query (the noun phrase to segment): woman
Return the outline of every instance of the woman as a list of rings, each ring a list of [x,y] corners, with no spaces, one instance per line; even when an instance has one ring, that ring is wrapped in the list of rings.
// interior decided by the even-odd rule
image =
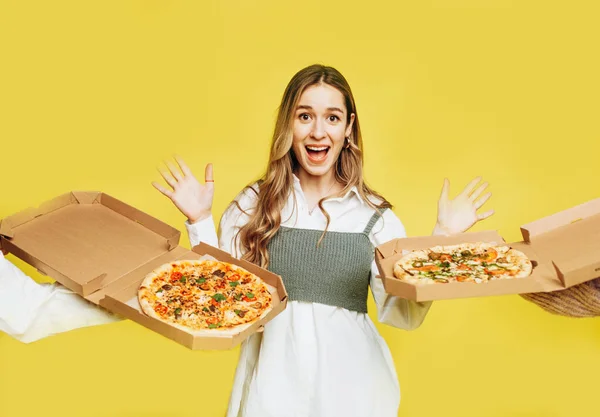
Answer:
[[[373,247],[395,238],[405,237],[404,226],[390,209],[392,204],[365,184],[363,177],[362,139],[358,116],[351,90],[343,76],[333,68],[315,64],[298,72],[287,86],[279,109],[266,173],[260,181],[244,189],[226,211],[220,222],[220,237],[215,234],[211,211],[214,188],[212,165],[206,165],[205,184],[200,184],[183,161],[178,158],[179,168],[169,164],[170,173],[162,172],[170,190],[154,182],[155,187],[170,199],[187,218],[186,226],[193,246],[203,241],[280,274],[290,297],[287,308],[265,326],[264,332],[255,334],[243,343],[227,415],[255,417],[278,416],[397,416],[400,396],[394,365],[388,348],[366,313],[368,286],[372,289],[380,321],[403,329],[414,329],[422,323],[432,303],[418,303],[386,295],[373,260]],[[477,187],[478,177],[454,200],[448,200],[449,183],[445,181],[439,204],[438,219],[434,234],[461,233],[494,212],[476,213],[489,197],[489,193],[477,200],[487,185]]]

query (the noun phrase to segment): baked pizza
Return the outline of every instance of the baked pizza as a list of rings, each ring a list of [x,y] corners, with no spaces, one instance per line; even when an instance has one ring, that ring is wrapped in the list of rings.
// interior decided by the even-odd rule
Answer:
[[[415,250],[405,255],[395,263],[394,274],[396,278],[414,284],[443,284],[455,282],[467,282],[482,283],[494,280],[524,278],[530,275],[532,271],[532,263],[525,254],[508,246],[502,246],[489,243],[464,243],[450,246],[437,246],[422,250]]]
[[[165,264],[148,274],[141,283],[138,292],[138,300],[142,310],[147,315],[194,334],[229,334],[239,332],[264,316],[272,309],[272,296],[269,286],[257,276],[238,266],[224,262],[208,260],[183,260]]]

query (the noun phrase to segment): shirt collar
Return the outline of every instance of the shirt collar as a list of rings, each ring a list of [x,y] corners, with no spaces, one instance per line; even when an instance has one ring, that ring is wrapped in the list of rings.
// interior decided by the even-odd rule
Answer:
[[[344,196],[336,198],[331,199],[330,201],[343,201],[350,197],[352,195],[356,196],[360,203],[364,205],[364,201],[363,199],[359,193],[357,188],[356,186],[352,186]],[[301,186],[299,178],[294,174],[293,173],[294,185],[300,189],[301,191]]]

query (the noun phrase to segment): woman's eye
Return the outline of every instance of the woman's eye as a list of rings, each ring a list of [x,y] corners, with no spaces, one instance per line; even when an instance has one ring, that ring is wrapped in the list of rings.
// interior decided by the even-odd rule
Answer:
[[[332,116],[329,116],[329,120],[332,122],[335,122],[339,120],[339,117],[334,115],[330,115]]]
[[[304,113],[299,116],[301,120],[306,121],[310,120],[310,115],[306,113]]]

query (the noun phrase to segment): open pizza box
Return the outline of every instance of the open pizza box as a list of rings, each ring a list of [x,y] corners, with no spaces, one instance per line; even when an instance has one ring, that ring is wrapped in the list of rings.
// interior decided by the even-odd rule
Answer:
[[[600,198],[588,202],[554,214],[522,226],[521,231],[523,241],[511,243],[507,245],[526,254],[533,263],[533,272],[528,278],[498,280],[482,283],[462,282],[418,285],[405,282],[394,277],[393,270],[395,262],[411,250],[425,249],[437,245],[450,245],[468,242],[482,242],[505,244],[505,240],[496,231],[487,231],[461,234],[449,236],[433,236],[396,239],[376,247],[375,258],[383,284],[387,293],[415,301],[425,301],[486,296],[557,291],[600,277]]]
[[[52,278],[86,299],[126,318],[130,319],[191,349],[228,349],[232,348],[257,331],[286,307],[287,295],[281,277],[248,262],[234,258],[225,252],[203,243],[190,250],[179,246],[180,231],[102,192],[71,192],[53,199],[36,208],[27,209],[0,221],[0,243],[1,247],[36,268],[39,272]],[[144,277],[157,267],[174,260],[199,259],[207,256],[237,265],[255,274],[273,288],[273,308],[267,315],[239,333],[230,335],[196,336],[144,314],[137,301],[137,290]]]

